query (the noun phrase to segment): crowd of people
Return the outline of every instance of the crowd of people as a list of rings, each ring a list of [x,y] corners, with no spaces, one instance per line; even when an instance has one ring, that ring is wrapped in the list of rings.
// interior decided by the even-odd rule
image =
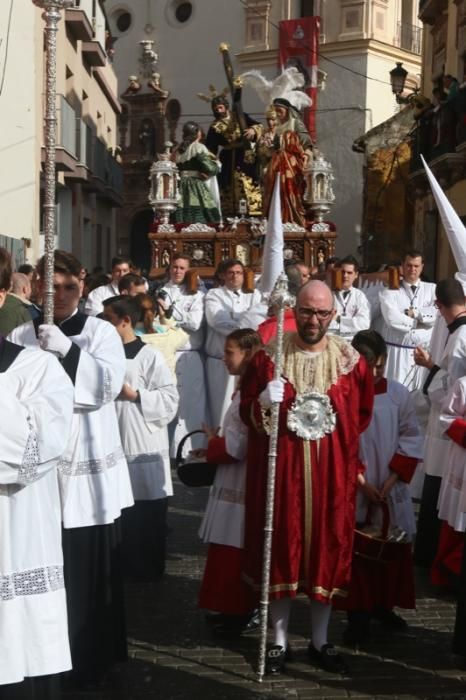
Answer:
[[[305,593],[311,604],[309,662],[330,672],[348,672],[346,660],[327,639],[332,608],[347,611],[346,644],[364,644],[374,620],[389,629],[405,629],[406,623],[394,608],[415,608],[412,546],[417,532],[412,498],[422,499],[414,557],[422,566],[431,566],[435,584],[459,588],[454,650],[466,656],[466,561],[463,554],[466,493],[464,485],[466,432],[466,307],[463,286],[454,278],[434,284],[422,281],[423,255],[409,250],[402,261],[398,288],[360,285],[358,261],[352,256],[329,261],[327,279],[296,260],[284,270],[297,306],[284,309],[283,371],[275,378],[277,310],[257,288],[246,287],[246,271],[240,260],[223,260],[213,281],[199,279],[188,256],[175,253],[163,281],[149,282],[124,258],[113,258],[111,275],[87,277],[80,262],[66,250],[54,252],[54,324],[45,324],[42,311],[44,260],[13,273],[8,252],[0,249],[0,382],[3,393],[2,457],[0,463],[0,698],[52,699],[59,696],[61,682],[85,688],[100,682],[112,665],[127,658],[123,579],[154,580],[165,572],[168,497],[173,495],[171,469],[180,441],[191,431],[202,430],[185,442],[193,458],[217,465],[199,535],[209,547],[198,601],[215,629],[242,632],[256,626],[261,577],[269,439],[273,409],[279,403],[276,473],[269,595],[273,642],[267,651],[266,672],[278,675],[292,656],[287,637],[292,598]],[[338,270],[342,283],[332,290],[330,267]]]

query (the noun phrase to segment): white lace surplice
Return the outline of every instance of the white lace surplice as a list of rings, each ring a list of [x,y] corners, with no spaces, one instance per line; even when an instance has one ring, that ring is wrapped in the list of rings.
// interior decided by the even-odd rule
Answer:
[[[214,482],[211,488],[205,514],[198,535],[206,542],[232,546],[242,549],[244,541],[245,493],[247,436],[247,428],[239,416],[240,392],[236,391],[225,417],[222,432],[225,438],[226,452],[239,461],[225,465],[218,465]]]
[[[0,458],[0,685],[21,682],[25,677],[59,673],[71,669],[63,570],[63,557],[61,545],[61,514],[57,472],[58,459],[65,448],[71,426],[73,403],[73,387],[57,360],[48,354],[23,350],[5,372],[0,373],[2,428]]]
[[[121,341],[114,327],[108,322],[89,316],[80,335],[70,336],[70,340],[80,348],[79,362],[75,382],[73,425],[70,438],[59,465],[59,480],[61,493],[64,528],[70,528],[113,523],[120,515],[122,509],[134,504],[128,469],[121,443],[114,402],[122,387],[126,369],[126,361]],[[32,322],[28,323],[14,330],[10,335],[12,341],[40,351]]]

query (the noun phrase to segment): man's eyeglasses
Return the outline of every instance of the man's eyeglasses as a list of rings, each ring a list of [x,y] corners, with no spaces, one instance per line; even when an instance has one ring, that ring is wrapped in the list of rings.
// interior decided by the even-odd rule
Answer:
[[[323,310],[310,308],[306,308],[300,307],[297,311],[298,315],[310,319],[314,315],[320,320],[326,320],[333,314],[333,309],[329,310]]]

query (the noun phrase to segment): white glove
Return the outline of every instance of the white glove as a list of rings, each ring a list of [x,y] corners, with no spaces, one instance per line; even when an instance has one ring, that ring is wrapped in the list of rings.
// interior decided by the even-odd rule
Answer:
[[[43,324],[39,326],[38,340],[41,348],[54,354],[59,357],[64,358],[71,348],[72,342],[67,336],[65,336],[58,326],[54,325]]]
[[[284,387],[285,381],[281,378],[277,380],[273,380],[268,383],[266,387],[259,396],[259,401],[262,407],[267,409],[270,408],[273,403],[278,403],[282,402],[284,395]]]

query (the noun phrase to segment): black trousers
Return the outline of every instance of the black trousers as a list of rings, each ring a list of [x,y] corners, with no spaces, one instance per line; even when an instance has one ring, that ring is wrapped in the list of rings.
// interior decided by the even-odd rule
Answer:
[[[459,590],[456,614],[453,642],[453,651],[458,654],[466,657],[466,532],[465,534],[465,548],[463,552],[463,557],[460,575]]]
[[[165,569],[168,498],[136,501],[134,506],[123,510],[122,515],[124,572],[127,577],[142,580],[151,580],[162,575]]]
[[[437,552],[438,545],[441,526],[441,522],[438,517],[437,505],[441,481],[441,477],[426,475],[424,483],[418,521],[414,552],[414,563],[421,567],[430,568],[433,562]]]
[[[13,684],[0,685],[0,700],[59,700],[61,696],[60,693],[60,674],[55,674],[43,676],[26,678],[22,682]]]
[[[117,662],[127,660],[126,628],[121,553],[121,524],[119,519],[111,524],[69,529],[63,529],[64,572],[67,600],[70,643],[73,669],[72,674],[78,682],[98,682],[110,667]]]

